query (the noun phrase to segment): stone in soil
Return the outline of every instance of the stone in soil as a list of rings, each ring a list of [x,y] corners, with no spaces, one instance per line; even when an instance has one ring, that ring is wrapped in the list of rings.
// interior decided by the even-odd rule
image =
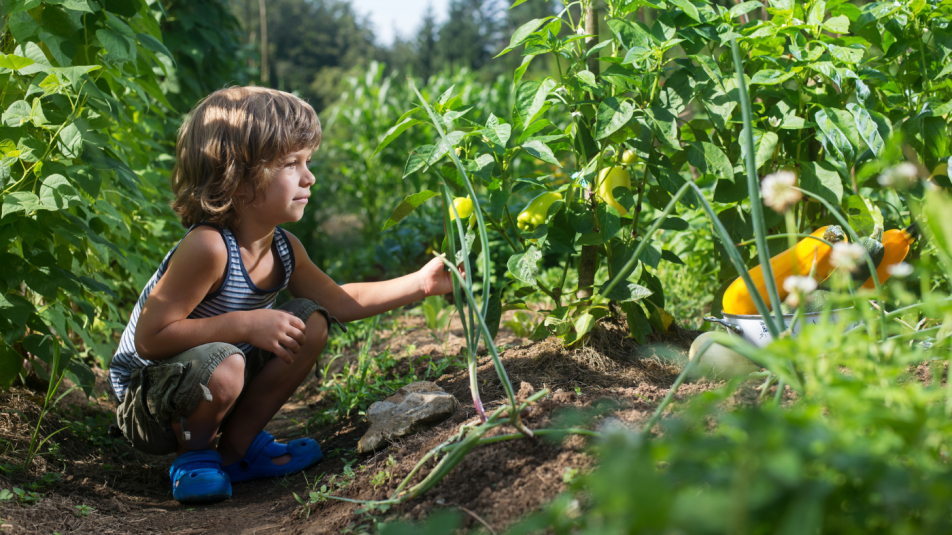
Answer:
[[[363,454],[384,448],[395,439],[416,433],[439,423],[453,415],[457,406],[457,399],[432,382],[420,381],[401,388],[392,396],[382,401],[372,404],[367,411],[366,415],[371,426],[358,443],[358,453]]]

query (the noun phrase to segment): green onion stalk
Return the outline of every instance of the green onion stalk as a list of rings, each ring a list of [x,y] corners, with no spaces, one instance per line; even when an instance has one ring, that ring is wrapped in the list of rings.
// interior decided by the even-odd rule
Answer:
[[[411,87],[425,109],[462,178],[468,193],[473,202],[480,240],[484,247],[481,269],[483,278],[482,291],[484,297],[481,304],[476,301],[472,292],[472,280],[474,273],[469,266],[469,249],[466,244],[464,227],[460,218],[455,216],[457,230],[460,240],[460,246],[467,277],[463,277],[456,267],[456,254],[452,229],[447,229],[447,241],[454,256],[452,263],[443,257],[444,264],[454,275],[454,294],[467,341],[468,364],[471,388],[475,405],[482,421],[486,423],[487,419],[479,394],[476,373],[476,351],[480,334],[492,358],[497,374],[509,400],[510,407],[514,410],[517,405],[514,390],[499,356],[491,334],[485,322],[491,293],[490,286],[490,254],[487,248],[489,243],[485,222],[477,195],[465,169],[457,156],[442,127],[441,122],[413,82],[408,79]],[[522,424],[518,411],[511,410],[509,415],[510,423],[526,436],[531,437],[533,433]],[[453,209],[453,213],[458,216],[454,208],[450,208],[448,184],[442,176],[443,183],[444,217],[448,216],[448,209]],[[468,316],[463,313],[463,300],[459,298],[459,290],[463,291],[468,302]]]

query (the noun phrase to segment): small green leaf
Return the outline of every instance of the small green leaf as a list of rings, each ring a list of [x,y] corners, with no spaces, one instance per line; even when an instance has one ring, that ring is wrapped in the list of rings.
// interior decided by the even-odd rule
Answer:
[[[430,190],[424,190],[424,191],[407,196],[394,210],[390,217],[386,221],[381,231],[384,231],[394,226],[411,213],[426,201],[431,198],[440,194]]]
[[[35,63],[32,59],[13,54],[5,55],[0,53],[0,68],[4,68],[12,70],[19,70]]]
[[[546,144],[541,141],[536,140],[534,141],[529,141],[523,144],[522,148],[532,156],[545,162],[561,167],[561,165],[554,155],[551,149]]]
[[[508,261],[507,266],[510,273],[517,279],[533,286],[537,284],[536,279],[538,275],[539,271],[538,263],[542,256],[541,251],[533,244],[526,252],[512,255]]]
[[[612,300],[620,302],[635,301],[645,298],[652,295],[652,291],[645,287],[635,283],[624,281],[615,286],[610,293],[606,294],[602,293],[605,287],[607,287],[607,283],[600,288],[599,292],[605,297]]]
[[[877,124],[866,109],[860,105],[855,103],[848,103],[847,107],[854,119],[856,128],[860,136],[870,149],[876,156],[880,156],[884,150],[885,144],[879,133]]]
[[[773,157],[779,137],[776,133],[755,128],[754,131],[754,140],[756,168],[759,169],[768,161]],[[746,144],[741,143],[741,157],[746,159]]]
[[[388,130],[385,134],[374,152],[372,157],[375,157],[382,150],[401,135],[406,130],[412,126],[419,123],[419,120],[408,117],[399,122]]]
[[[498,120],[495,116],[491,115],[486,127],[480,131],[494,146],[504,149],[511,136],[512,128],[510,124],[499,124]]]
[[[684,12],[686,14],[693,19],[698,22],[702,22],[697,8],[692,4],[690,0],[666,0],[669,2],[681,8]]]
[[[769,69],[763,69],[754,74],[750,81],[750,85],[776,85],[782,83],[791,78],[795,75],[795,72],[789,71],[784,71]]]
[[[0,340],[0,388],[5,389],[10,387],[13,382],[18,376],[22,370],[23,356]],[[0,502],[8,500],[13,496],[7,488],[0,492]]]

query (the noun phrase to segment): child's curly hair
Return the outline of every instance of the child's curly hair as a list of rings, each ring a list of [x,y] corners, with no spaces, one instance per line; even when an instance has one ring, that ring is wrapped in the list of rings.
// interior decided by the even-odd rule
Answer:
[[[184,122],[179,132],[176,151],[176,163],[171,176],[171,185],[175,198],[171,204],[186,228],[203,221],[234,229],[240,220],[239,190],[243,184],[249,184],[253,193],[252,201],[266,190],[282,158],[291,153],[306,149],[315,150],[322,140],[321,124],[313,108],[298,97],[281,91],[260,87],[230,87],[216,91],[197,104]]]

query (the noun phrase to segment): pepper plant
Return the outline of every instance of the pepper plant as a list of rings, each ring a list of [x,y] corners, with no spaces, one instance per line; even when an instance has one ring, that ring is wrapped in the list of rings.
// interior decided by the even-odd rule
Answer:
[[[903,156],[887,142],[901,135],[918,165],[919,174],[942,187],[952,187],[945,173],[950,144],[947,116],[952,107],[949,59],[952,48],[952,2],[933,0],[874,2],[860,6],[840,1],[751,0],[728,7],[706,1],[678,0],[606,1],[602,12],[588,1],[570,3],[558,14],[531,21],[516,31],[503,54],[522,52],[523,61],[513,74],[513,105],[477,123],[457,96],[447,92],[433,104],[448,132],[446,140],[420,146],[410,153],[404,174],[435,173],[448,179],[454,194],[466,195],[460,175],[448,161],[452,147],[480,189],[482,217],[511,250],[507,265],[514,287],[502,310],[524,306],[522,299],[535,292],[545,295],[552,304],[538,333],[559,335],[569,346],[584,338],[599,318],[614,312],[613,301],[625,312],[631,335],[642,342],[650,331],[664,329],[665,292],[655,272],[661,262],[681,262],[675,254],[664,249],[661,231],[688,231],[685,215],[701,207],[703,196],[734,243],[750,241],[761,221],[767,231],[786,231],[784,217],[763,206],[744,174],[748,151],[756,178],[781,169],[792,169],[807,197],[793,209],[798,234],[828,224],[841,224],[835,213],[840,211],[859,237],[910,224],[909,199],[922,198],[922,184],[904,192],[878,183],[885,165]],[[745,144],[740,92],[729,42],[736,39],[750,100],[752,149]],[[381,148],[423,120],[420,106],[407,112],[380,141]],[[698,187],[685,193],[677,210],[653,233],[646,232],[671,198],[688,181]],[[723,243],[717,243],[722,289],[740,273]],[[550,56],[556,72],[541,79],[523,80],[528,65],[538,56]],[[557,259],[563,274],[555,285],[545,285],[538,277],[541,258]],[[435,194],[410,194],[392,217],[396,220]],[[545,191],[562,196],[541,214],[530,201]],[[784,241],[761,242],[758,254],[766,254]],[[519,225],[520,213],[528,205],[527,219],[542,221],[536,225]],[[747,246],[740,251],[745,264],[757,263]],[[634,266],[626,261],[645,242]],[[470,238],[476,251],[482,246],[475,232]],[[625,284],[595,284],[620,277]],[[720,309],[719,294],[711,306]],[[570,267],[579,280],[569,280]]]

